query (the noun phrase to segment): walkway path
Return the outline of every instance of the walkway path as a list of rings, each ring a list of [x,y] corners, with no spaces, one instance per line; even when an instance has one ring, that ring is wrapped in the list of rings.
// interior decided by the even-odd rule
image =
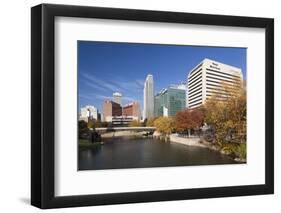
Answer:
[[[204,144],[200,143],[200,138],[198,137],[192,137],[186,138],[178,136],[178,134],[171,134],[170,137],[170,142],[178,143],[190,146],[193,146],[204,147],[208,148],[209,147]]]

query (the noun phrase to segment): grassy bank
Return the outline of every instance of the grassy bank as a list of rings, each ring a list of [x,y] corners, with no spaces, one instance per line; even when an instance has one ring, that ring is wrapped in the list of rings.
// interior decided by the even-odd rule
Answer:
[[[88,140],[84,139],[79,139],[79,148],[89,148],[99,146],[103,144],[103,142],[97,142],[93,143]]]
[[[221,152],[225,154],[230,155],[237,159],[237,160],[246,161],[246,144],[242,143],[244,144],[228,143],[223,143],[221,147]]]

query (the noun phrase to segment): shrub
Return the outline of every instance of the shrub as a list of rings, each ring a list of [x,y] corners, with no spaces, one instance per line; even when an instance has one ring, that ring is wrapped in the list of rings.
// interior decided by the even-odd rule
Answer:
[[[140,122],[141,121],[134,120],[129,124],[129,127],[140,127],[144,125]]]
[[[154,125],[155,127],[154,122],[157,118],[151,118],[147,120],[145,124],[146,127],[154,127]]]
[[[236,153],[238,157],[242,159],[246,159],[246,155],[247,151],[246,143],[241,143],[243,144],[240,144],[237,146]]]
[[[157,118],[154,122],[154,126],[156,127],[157,131],[158,131],[165,134],[170,134],[175,131],[176,127],[174,118],[172,117],[161,117]]]

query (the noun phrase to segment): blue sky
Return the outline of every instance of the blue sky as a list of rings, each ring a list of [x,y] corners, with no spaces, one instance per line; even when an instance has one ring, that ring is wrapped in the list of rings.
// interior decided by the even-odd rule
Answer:
[[[78,41],[78,94],[79,108],[88,105],[93,105],[102,111],[102,104],[105,99],[112,99],[112,92],[121,92],[123,96],[122,101],[122,105],[132,101],[138,101],[143,107],[143,85],[147,74],[152,74],[154,78],[155,92],[159,92],[163,88],[168,86],[186,81],[188,72],[205,58],[208,58],[220,62],[241,68],[243,72],[244,79],[246,79],[246,48],[235,48],[196,46],[145,44],[108,42]]]

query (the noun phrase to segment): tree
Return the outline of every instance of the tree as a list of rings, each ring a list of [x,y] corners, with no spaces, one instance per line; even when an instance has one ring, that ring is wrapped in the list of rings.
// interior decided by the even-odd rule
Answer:
[[[204,118],[202,109],[188,109],[181,111],[179,111],[176,115],[176,120],[175,118],[176,123],[176,127],[177,131],[182,132],[186,131],[188,130],[190,135],[190,130],[192,129],[197,130],[202,126],[203,122],[203,118]]]
[[[134,120],[129,124],[129,127],[140,127],[144,125],[140,122],[141,121]]]
[[[162,133],[166,134],[170,134],[175,131],[176,127],[175,123],[175,119],[172,117],[159,117],[153,122],[155,127],[156,127],[156,130]]]
[[[78,132],[79,138],[81,138],[83,134],[87,133],[88,131],[87,124],[88,123],[83,120],[79,120],[78,125]]]
[[[99,120],[98,119],[95,123],[95,128],[108,127],[109,123],[108,125],[108,122],[103,121],[105,122],[103,122]]]
[[[87,124],[87,128],[90,129],[90,128],[94,128],[95,124],[95,121],[93,119],[89,119]]]
[[[79,130],[86,129],[87,127],[87,123],[83,120],[79,120],[78,127],[79,125]]]
[[[148,119],[145,123],[145,126],[148,127],[153,127],[154,125],[154,121],[158,118],[152,118]]]
[[[221,145],[222,143],[226,142],[226,139],[230,137],[231,140],[233,136],[241,143],[246,143],[246,91],[244,87],[235,87],[235,89],[227,87],[224,87],[224,91],[231,95],[225,96],[212,96],[206,103],[204,107],[205,109],[205,122],[212,126],[215,131],[215,138],[217,143]]]

